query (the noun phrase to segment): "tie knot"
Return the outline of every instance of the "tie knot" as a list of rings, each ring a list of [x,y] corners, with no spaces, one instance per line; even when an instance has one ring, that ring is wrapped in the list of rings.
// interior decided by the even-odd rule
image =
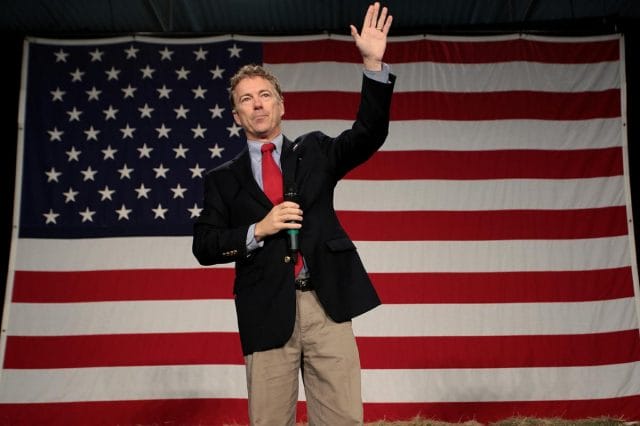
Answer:
[[[275,145],[272,143],[263,143],[261,146],[261,151],[263,154],[269,152],[267,153],[271,153],[275,148]]]

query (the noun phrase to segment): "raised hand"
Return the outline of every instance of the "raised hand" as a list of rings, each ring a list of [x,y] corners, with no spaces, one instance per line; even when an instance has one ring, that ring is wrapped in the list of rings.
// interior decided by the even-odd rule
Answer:
[[[381,70],[382,65],[382,61],[386,47],[388,33],[393,19],[391,15],[388,15],[388,10],[385,6],[380,11],[380,4],[377,2],[369,6],[365,16],[361,32],[359,34],[355,25],[350,25],[351,30],[351,34],[362,56],[364,67],[369,70],[376,71]]]

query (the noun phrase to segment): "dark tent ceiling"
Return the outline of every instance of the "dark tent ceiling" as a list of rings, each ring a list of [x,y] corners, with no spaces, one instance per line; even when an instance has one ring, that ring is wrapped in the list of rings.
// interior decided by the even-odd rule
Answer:
[[[368,1],[361,0],[112,0],[4,0],[0,17],[0,32],[27,34],[119,34],[132,32],[190,34],[196,33],[283,34],[330,32],[335,33],[346,33],[350,23],[359,24]],[[618,26],[640,17],[640,2],[635,0],[389,0],[382,3],[389,7],[395,19],[394,28],[395,33],[464,31],[481,29],[507,31],[595,31],[608,32],[619,30]]]

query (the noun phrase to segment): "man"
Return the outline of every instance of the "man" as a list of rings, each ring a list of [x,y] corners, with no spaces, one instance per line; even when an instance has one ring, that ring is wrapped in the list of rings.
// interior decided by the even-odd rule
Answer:
[[[245,66],[231,79],[230,98],[235,121],[243,128],[247,138],[247,148],[233,160],[210,172],[206,177],[204,210],[194,227],[193,253],[202,265],[235,261],[236,274],[234,290],[240,336],[246,367],[251,425],[295,425],[298,373],[302,369],[310,425],[357,425],[363,422],[359,357],[351,325],[352,318],[377,306],[380,302],[353,244],[339,223],[333,207],[333,195],[336,184],[349,171],[369,158],[384,143],[388,130],[390,101],[395,78],[382,61],[392,17],[376,2],[368,8],[360,34],[352,24],[351,33],[363,58],[364,72],[360,107],[353,128],[334,138],[315,131],[291,141],[281,134],[281,120],[285,112],[284,100],[277,79],[260,66]],[[298,197],[282,200],[286,192],[296,192]],[[300,250],[294,245],[297,236]]]

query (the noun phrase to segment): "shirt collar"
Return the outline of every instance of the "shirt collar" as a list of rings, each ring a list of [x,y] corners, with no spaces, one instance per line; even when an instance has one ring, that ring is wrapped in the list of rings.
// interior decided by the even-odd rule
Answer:
[[[261,147],[263,142],[251,140],[247,140],[248,148],[252,155],[261,155]],[[275,151],[277,155],[281,155],[283,143],[283,136],[281,132],[279,135],[274,138],[271,142],[275,145]]]

